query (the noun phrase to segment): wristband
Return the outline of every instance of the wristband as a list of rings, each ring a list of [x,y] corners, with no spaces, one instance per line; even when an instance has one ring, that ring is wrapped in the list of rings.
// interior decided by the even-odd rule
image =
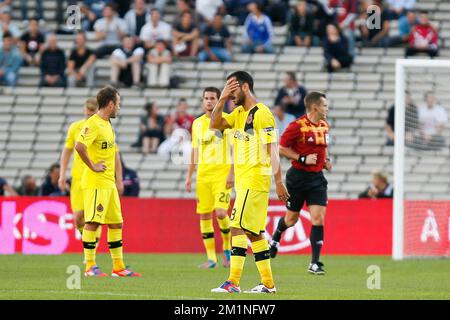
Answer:
[[[307,156],[303,155],[299,155],[299,157],[297,161],[298,162],[302,164],[306,164],[306,160]]]

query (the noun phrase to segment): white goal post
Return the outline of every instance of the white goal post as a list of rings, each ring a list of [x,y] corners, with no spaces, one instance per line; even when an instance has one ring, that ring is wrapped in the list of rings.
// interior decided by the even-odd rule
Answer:
[[[406,81],[406,73],[409,68],[422,68],[435,70],[438,69],[448,69],[449,81],[448,85],[450,86],[450,60],[436,60],[414,59],[396,59],[395,82],[395,134],[394,157],[394,192],[393,215],[393,239],[392,258],[399,261],[405,257],[404,250],[404,238],[405,191],[405,124],[405,92],[407,88]]]

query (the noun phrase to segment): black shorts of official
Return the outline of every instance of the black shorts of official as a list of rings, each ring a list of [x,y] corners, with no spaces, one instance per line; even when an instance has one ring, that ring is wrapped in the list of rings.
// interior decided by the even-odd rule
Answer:
[[[305,202],[309,206],[314,205],[327,206],[327,187],[328,183],[322,172],[308,172],[291,167],[286,174],[286,186],[289,193],[290,197],[286,203],[286,206],[289,211],[300,212]]]

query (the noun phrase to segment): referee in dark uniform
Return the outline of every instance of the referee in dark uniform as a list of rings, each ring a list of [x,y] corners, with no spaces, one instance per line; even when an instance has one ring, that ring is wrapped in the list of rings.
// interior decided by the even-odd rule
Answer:
[[[286,203],[287,210],[285,216],[280,220],[272,238],[270,249],[270,254],[272,258],[276,256],[282,233],[297,222],[300,211],[306,201],[310,212],[312,226],[310,234],[310,240],[312,248],[312,258],[307,272],[320,275],[326,274],[319,259],[324,237],[324,220],[327,203],[327,181],[323,174],[323,169],[331,170],[331,163],[328,157],[327,148],[329,141],[329,126],[326,120],[328,109],[326,95],[320,92],[310,92],[305,98],[306,114],[290,124],[280,138],[280,155],[286,157],[291,160],[292,165],[286,174],[286,184],[290,197]]]

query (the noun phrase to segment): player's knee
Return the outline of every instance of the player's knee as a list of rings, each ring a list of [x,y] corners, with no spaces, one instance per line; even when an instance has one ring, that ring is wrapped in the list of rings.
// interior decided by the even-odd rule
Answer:
[[[216,217],[221,220],[225,218],[227,216],[227,212],[225,210],[221,210],[219,209],[217,210],[216,211]]]
[[[120,224],[112,224],[108,225],[108,228],[113,229],[122,229],[123,227],[123,223],[118,223]]]
[[[285,219],[285,223],[287,227],[291,227],[296,224],[297,219],[295,217],[287,216],[283,219]]]

